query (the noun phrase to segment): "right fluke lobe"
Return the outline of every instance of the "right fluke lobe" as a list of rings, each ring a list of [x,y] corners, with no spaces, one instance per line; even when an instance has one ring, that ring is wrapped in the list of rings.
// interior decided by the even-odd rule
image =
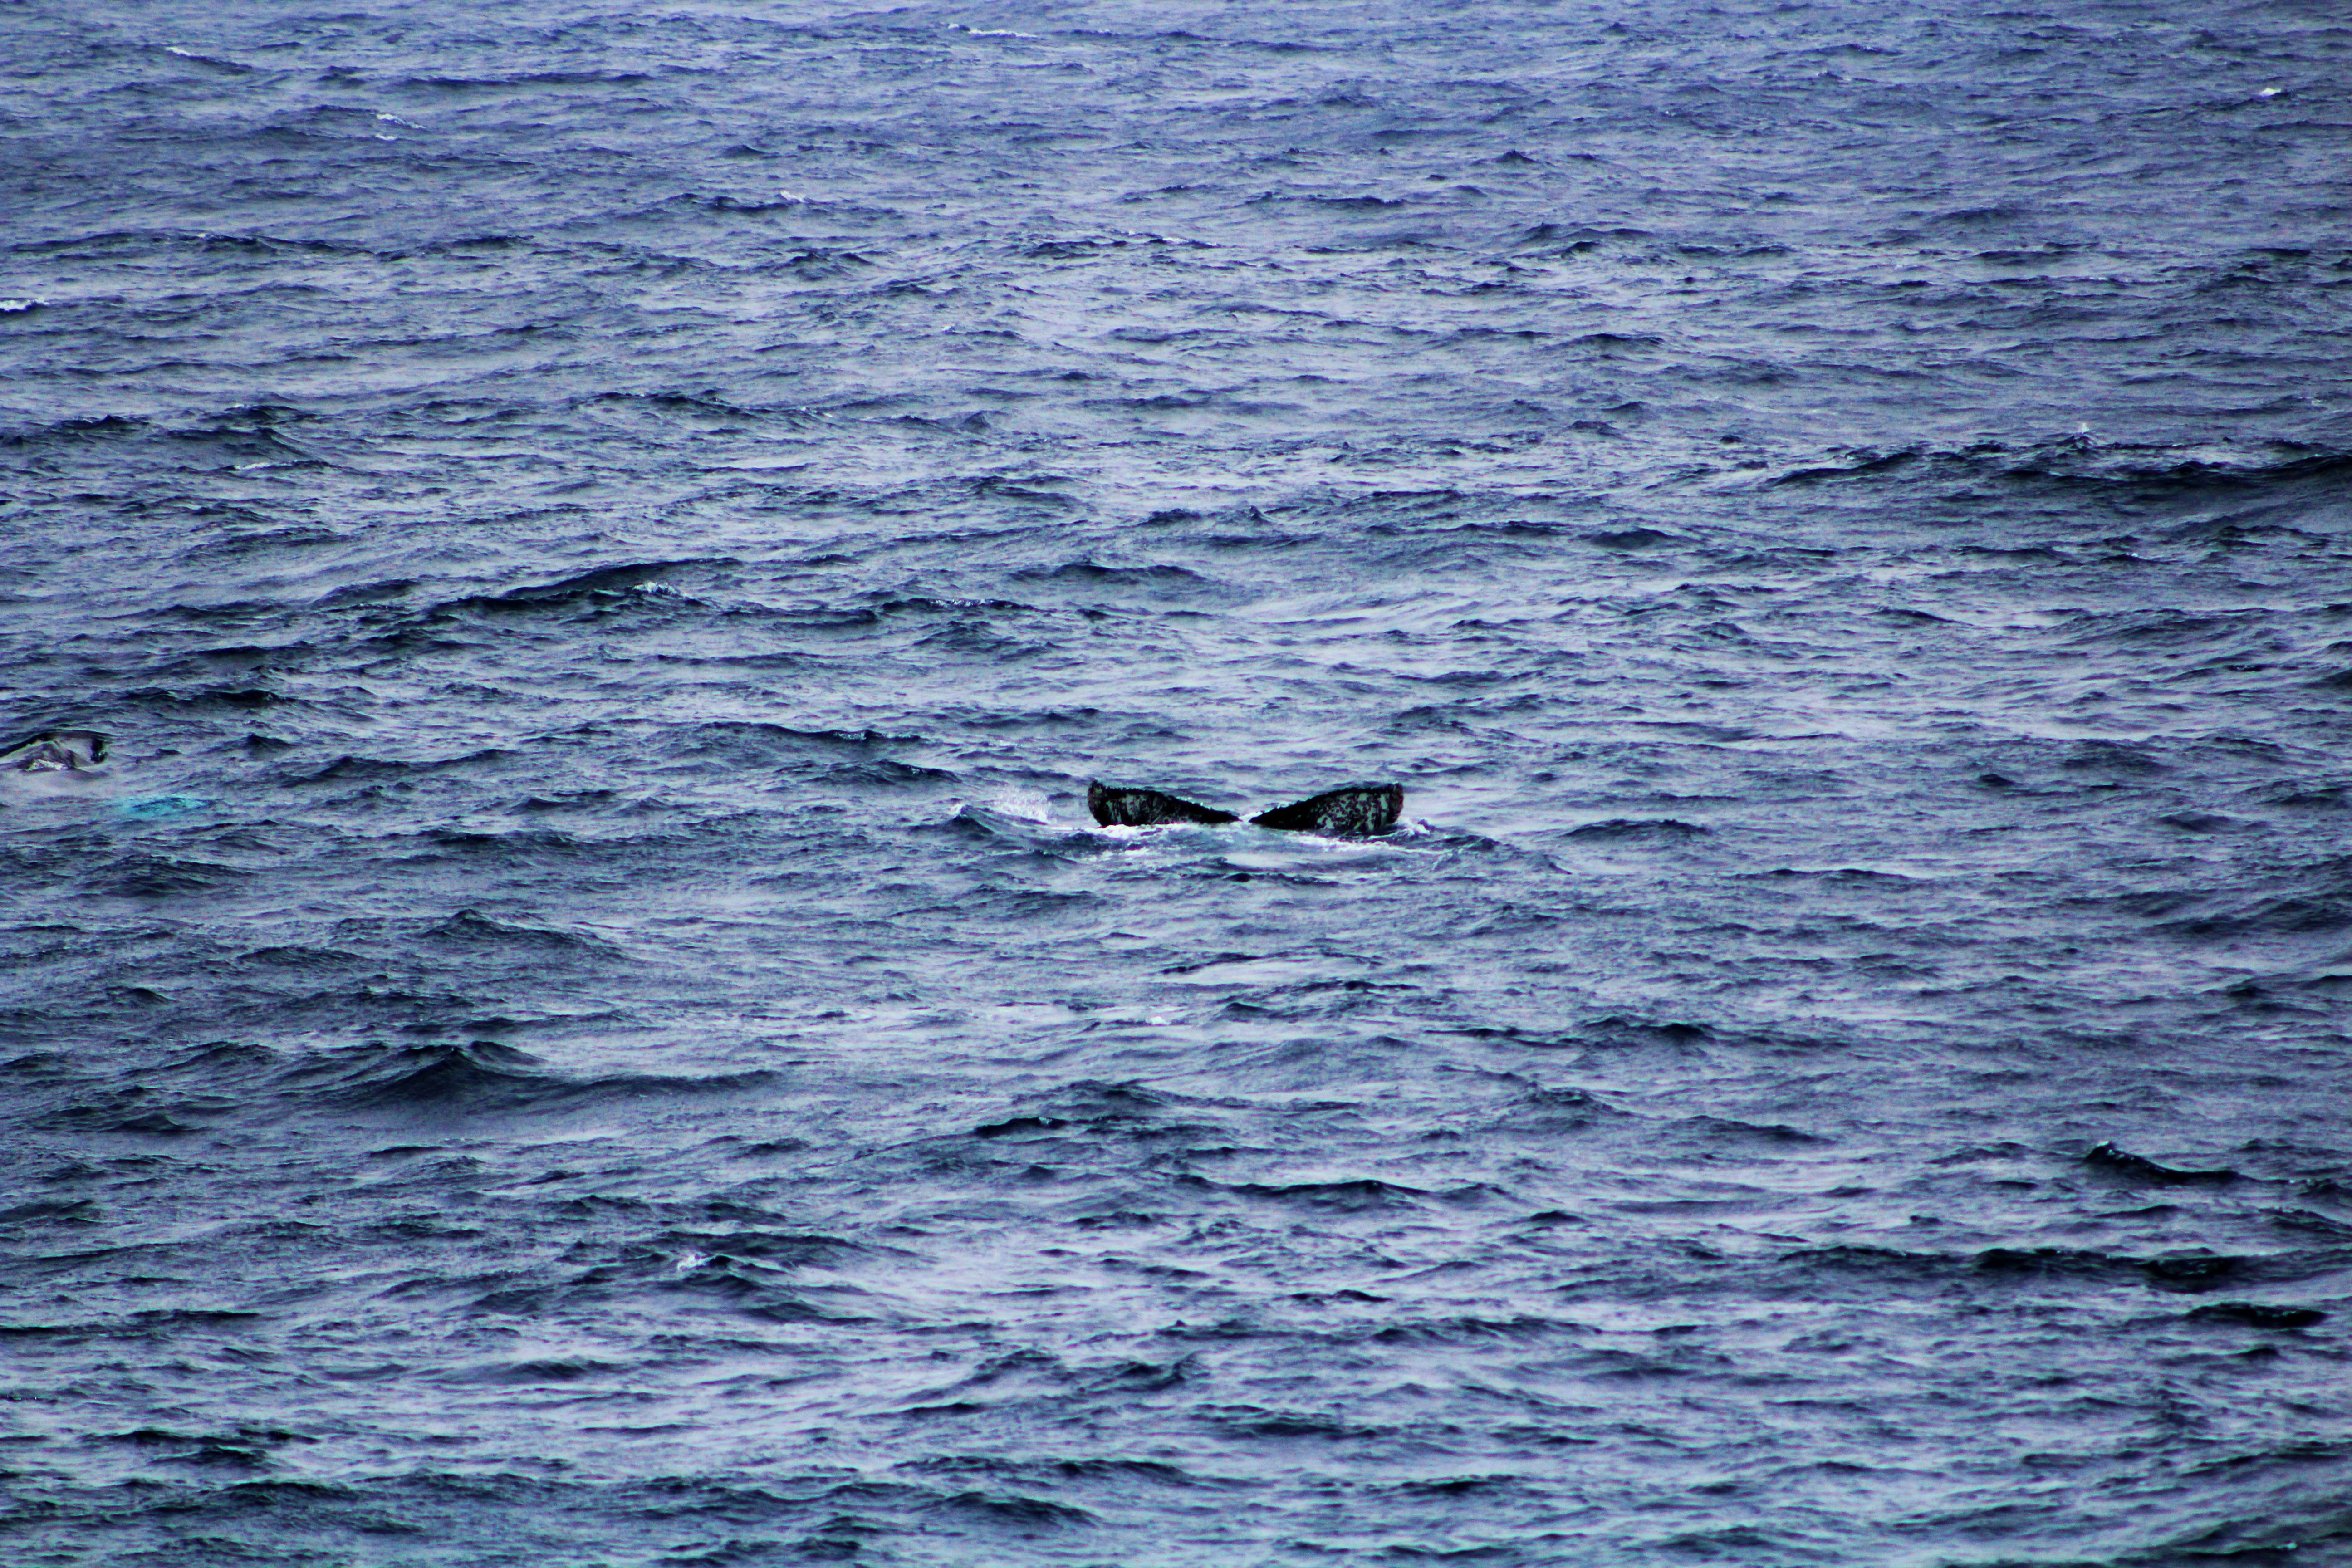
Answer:
[[[1149,826],[1181,823],[1217,825],[1238,821],[1235,814],[1208,807],[1150,789],[1108,785],[1097,781],[1089,783],[1087,805],[1098,826]]]
[[[1254,825],[1272,829],[1310,832],[1336,837],[1374,837],[1391,830],[1401,816],[1405,790],[1399,783],[1352,784],[1252,817]]]

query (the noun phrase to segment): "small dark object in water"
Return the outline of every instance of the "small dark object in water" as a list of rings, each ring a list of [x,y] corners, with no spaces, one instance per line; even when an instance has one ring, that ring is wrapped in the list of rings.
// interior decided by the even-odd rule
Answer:
[[[30,773],[89,771],[104,763],[109,738],[96,731],[75,730],[52,730],[39,732],[0,752],[0,770]]]
[[[1394,826],[1401,815],[1405,790],[1397,783],[1353,784],[1251,817],[1252,824],[1273,829],[1312,832],[1339,837],[1370,837],[1385,833]]]
[[[1181,823],[1216,825],[1239,821],[1235,814],[1207,807],[1157,791],[1133,787],[1107,785],[1097,781],[1089,784],[1087,805],[1097,824],[1104,826],[1147,826]]]

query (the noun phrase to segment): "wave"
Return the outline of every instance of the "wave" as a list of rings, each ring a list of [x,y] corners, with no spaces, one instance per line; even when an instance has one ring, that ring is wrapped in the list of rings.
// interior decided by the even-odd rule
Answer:
[[[622,956],[622,950],[611,942],[577,932],[501,922],[467,908],[425,930],[423,939],[443,945],[499,952],[533,951],[606,958]]]
[[[1766,488],[1837,486],[1899,478],[1907,486],[1966,483],[2000,485],[2005,489],[2073,492],[2121,506],[2167,499],[2244,502],[2270,492],[2310,491],[2315,500],[2332,494],[2352,472],[2352,454],[2300,443],[2275,440],[2236,448],[2102,442],[2071,437],[2013,448],[2000,442],[1980,442],[1963,448],[1906,447],[1885,452],[1849,448],[1834,452],[1843,460],[1787,470],[1761,480]],[[2226,525],[2226,520],[2202,520],[2181,525],[2190,535]]]
[[[400,780],[453,772],[497,771],[519,758],[520,753],[505,748],[487,748],[454,757],[415,761],[378,759],[346,753],[307,773],[288,780],[294,785]]]
[[[1166,563],[1130,567],[1103,565],[1090,560],[1080,560],[1055,567],[1025,568],[1013,574],[1018,579],[1036,582],[1130,586],[1166,590],[1189,591],[1202,587],[1222,586],[1216,580],[1189,568]]]
[[[470,1113],[576,1110],[586,1106],[656,1097],[735,1094],[774,1083],[777,1074],[764,1070],[703,1076],[620,1074],[576,1079],[546,1070],[543,1058],[515,1047],[478,1040],[461,1045],[393,1046],[378,1042],[320,1055],[299,1063],[281,1076],[278,1087],[304,1100],[369,1110],[408,1110]]]
[[[656,79],[645,71],[625,70],[564,70],[528,71],[481,77],[420,75],[392,78],[384,85],[393,88],[418,88],[445,92],[500,91],[521,88],[559,87],[604,87],[646,85]]]
[[[1437,1195],[1429,1190],[1372,1178],[1285,1184],[1248,1183],[1220,1183],[1189,1173],[1176,1178],[1180,1185],[1310,1208],[1349,1213],[1416,1207]]]
[[[0,447],[28,447],[57,440],[70,441],[96,440],[141,434],[151,428],[145,420],[113,415],[77,416],[44,424],[11,427],[0,431]]]
[[[2227,1168],[2189,1170],[2168,1167],[2121,1149],[2112,1142],[2102,1142],[2084,1155],[2084,1163],[2102,1172],[2135,1182],[2163,1185],[2230,1184],[2240,1179],[2238,1173]]]
[[[1709,830],[1703,826],[1672,818],[1646,819],[1619,818],[1585,825],[1564,832],[1560,837],[1574,840],[1626,841],[1633,840],[1675,842],[1706,835]]]
[[[493,613],[536,610],[581,605],[611,605],[626,602],[631,591],[663,584],[667,578],[695,569],[740,565],[732,556],[627,563],[597,568],[550,583],[520,586],[494,594],[469,595],[435,605],[433,614],[443,616],[463,611]]]

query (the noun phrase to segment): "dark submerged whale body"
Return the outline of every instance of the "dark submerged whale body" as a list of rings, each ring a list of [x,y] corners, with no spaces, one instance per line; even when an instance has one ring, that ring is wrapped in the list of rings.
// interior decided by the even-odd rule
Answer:
[[[1338,837],[1370,837],[1388,832],[1399,819],[1405,793],[1402,785],[1392,782],[1351,784],[1251,817],[1253,825],[1277,830],[1311,832]],[[1087,805],[1097,822],[1103,826],[1148,826],[1180,823],[1218,825],[1239,821],[1238,816],[1150,789],[1104,784],[1097,781],[1089,784]]]

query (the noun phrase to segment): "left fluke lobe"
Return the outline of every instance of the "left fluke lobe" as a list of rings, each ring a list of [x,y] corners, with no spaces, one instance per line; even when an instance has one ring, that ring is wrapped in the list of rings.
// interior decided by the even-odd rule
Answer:
[[[1148,826],[1181,823],[1217,825],[1239,821],[1235,814],[1204,806],[1160,792],[1148,789],[1107,785],[1097,780],[1088,785],[1087,805],[1098,826]]]

